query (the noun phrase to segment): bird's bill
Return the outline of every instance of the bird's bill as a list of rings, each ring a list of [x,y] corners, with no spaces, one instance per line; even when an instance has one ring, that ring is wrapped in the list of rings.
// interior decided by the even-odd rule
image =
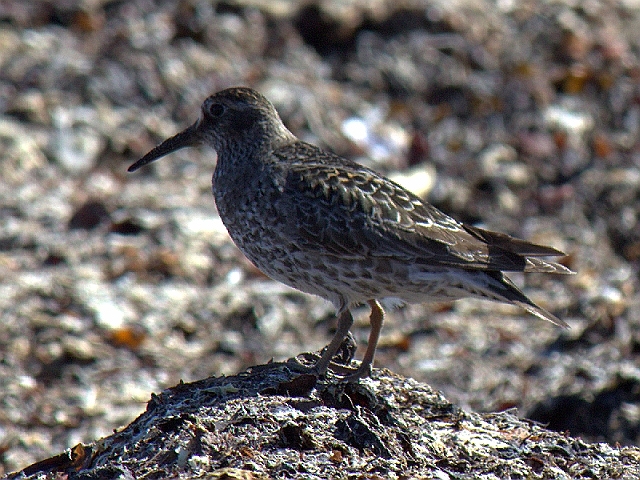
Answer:
[[[189,127],[158,145],[128,168],[128,172],[133,172],[146,165],[158,159],[182,148],[197,145],[201,143],[199,132],[200,119]]]

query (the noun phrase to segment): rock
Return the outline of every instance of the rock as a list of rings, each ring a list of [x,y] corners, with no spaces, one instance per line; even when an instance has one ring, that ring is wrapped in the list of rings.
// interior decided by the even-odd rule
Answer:
[[[428,386],[385,370],[374,370],[373,376],[356,384],[334,383],[331,379],[320,381],[312,375],[291,373],[297,363],[291,359],[286,362],[255,366],[237,376],[212,378],[173,387],[151,397],[145,412],[129,425],[107,437],[87,445],[80,444],[64,453],[32,465],[8,478],[22,480],[65,476],[78,480],[152,477],[157,478],[360,478],[364,475],[379,478],[583,478],[587,471],[589,478],[637,478],[640,474],[640,449],[587,443],[580,439],[547,430],[536,423],[520,419],[510,411],[485,415],[464,411]]]

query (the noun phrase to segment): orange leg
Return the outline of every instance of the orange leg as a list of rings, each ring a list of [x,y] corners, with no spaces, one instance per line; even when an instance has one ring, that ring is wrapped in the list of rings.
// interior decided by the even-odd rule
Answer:
[[[367,349],[360,366],[357,370],[353,371],[347,367],[341,367],[342,370],[352,371],[352,373],[343,377],[343,381],[354,382],[369,376],[371,372],[376,350],[384,320],[384,312],[381,306],[376,299],[367,301],[371,308],[370,320],[371,328]],[[315,372],[321,375],[327,371],[332,362],[333,357],[346,337],[353,323],[353,317],[349,310],[345,310],[339,317],[336,333],[324,352],[313,368]]]
[[[344,377],[344,381],[353,382],[357,381],[361,378],[364,378],[370,376],[375,355],[376,350],[384,320],[384,312],[381,306],[377,300],[373,299],[368,301],[371,308],[370,321],[371,329],[369,337],[367,349],[360,366],[354,373]]]
[[[313,368],[320,375],[324,374],[327,370],[333,357],[337,352],[345,338],[346,338],[353,323],[353,318],[351,313],[349,310],[345,310],[338,319],[337,329],[333,338],[322,355]]]

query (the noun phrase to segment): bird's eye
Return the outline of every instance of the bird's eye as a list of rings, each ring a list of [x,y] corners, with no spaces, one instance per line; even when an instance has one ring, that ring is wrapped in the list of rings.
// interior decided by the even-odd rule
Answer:
[[[217,117],[221,116],[224,112],[226,108],[222,105],[218,103],[213,103],[209,108],[209,112],[213,117]]]

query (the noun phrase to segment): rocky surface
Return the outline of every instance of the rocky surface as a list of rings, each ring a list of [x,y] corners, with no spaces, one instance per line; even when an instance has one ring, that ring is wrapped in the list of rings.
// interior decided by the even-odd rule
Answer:
[[[145,412],[127,427],[91,445],[78,445],[64,453],[30,466],[9,480],[68,478],[72,480],[155,478],[265,479],[272,478],[366,478],[381,479],[420,478],[457,479],[549,478],[557,479],[636,478],[640,475],[640,448],[588,443],[520,419],[511,412],[480,414],[464,412],[428,386],[393,374],[387,370],[376,370],[372,377],[357,384],[338,383],[331,375],[326,382],[317,382],[316,376],[295,374],[295,360],[258,366],[237,376],[210,378],[189,384],[181,384],[152,397]]]
[[[234,374],[251,365],[319,349],[330,339],[334,312],[329,304],[272,282],[252,267],[232,245],[215,211],[209,184],[216,154],[206,150],[181,151],[132,176],[125,168],[157,143],[195,120],[201,101],[211,92],[233,85],[250,85],[271,99],[294,134],[387,173],[456,218],[557,247],[569,254],[564,262],[578,273],[572,277],[512,276],[532,299],[572,324],[566,333],[510,307],[481,302],[409,306],[389,312],[376,364],[428,384],[465,409],[493,413],[517,406],[518,414],[587,440],[634,445],[640,436],[640,294],[638,273],[640,262],[640,5],[636,2],[519,2],[461,1],[292,2],[119,1],[62,2],[6,0],[0,4],[0,310],[0,474],[17,470],[82,442],[89,443],[132,421],[142,412],[151,392],[214,375]],[[362,345],[367,337],[366,311],[360,311],[353,333]]]

